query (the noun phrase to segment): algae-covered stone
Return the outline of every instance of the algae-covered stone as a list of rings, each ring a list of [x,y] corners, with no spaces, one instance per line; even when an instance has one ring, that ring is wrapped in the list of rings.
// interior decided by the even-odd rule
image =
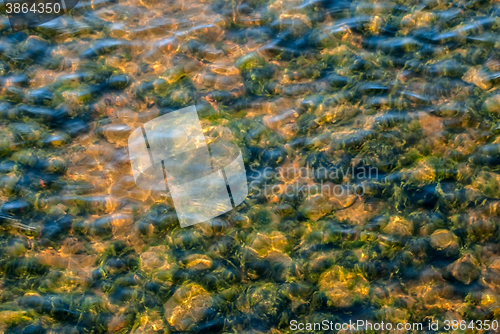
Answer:
[[[500,257],[494,257],[488,266],[482,270],[481,277],[481,284],[495,290],[498,293],[500,290]]]
[[[352,272],[347,269],[337,265],[328,271],[322,274],[318,283],[320,290],[325,293],[329,301],[329,305],[336,308],[345,308],[354,306],[357,303],[363,302],[367,298],[369,291],[369,284],[367,280],[359,274]]]
[[[201,286],[194,283],[189,283],[180,287],[168,301],[164,305],[165,313],[165,317],[169,324],[175,328],[176,330],[183,331],[191,330],[196,327],[197,323],[206,318],[209,314],[212,301],[211,295],[203,288]]]
[[[480,273],[479,262],[470,254],[466,254],[450,265],[449,269],[454,278],[465,284],[469,284],[478,278]]]
[[[108,80],[108,84],[111,88],[118,89],[123,89],[130,85],[131,81],[131,79],[128,75],[122,74],[120,75],[115,75],[109,78]]]
[[[10,311],[6,310],[4,311],[0,311],[0,324],[4,324],[9,326],[16,325],[20,323],[27,322],[31,320],[31,317],[29,317],[27,312],[25,311],[17,310],[19,311]]]
[[[481,171],[477,176],[474,181],[472,185],[475,188],[481,191],[487,197],[496,199],[500,199],[500,175],[496,173],[492,172],[485,171]]]
[[[251,242],[250,247],[256,251],[259,256],[264,257],[274,250],[277,251],[284,251],[288,248],[288,243],[286,238],[281,232],[277,231],[273,231],[268,234],[257,233],[253,241]]]
[[[475,67],[470,67],[468,71],[463,75],[462,79],[466,82],[472,83],[483,90],[487,90],[491,88],[492,87],[492,83],[490,79],[490,77],[487,72],[482,69],[481,70],[481,66],[473,66]]]
[[[70,137],[68,134],[61,132],[57,133],[53,133],[44,137],[41,141],[41,144],[45,146],[55,147],[59,147],[64,145],[70,142]]]
[[[279,301],[278,296],[278,286],[274,283],[258,283],[257,285],[251,286],[236,300],[235,305],[239,311],[245,314],[254,314],[256,318],[260,320],[271,318],[276,316],[278,312],[278,305]]]
[[[213,263],[213,261],[208,256],[200,254],[192,254],[188,256],[183,260],[186,268],[191,270],[198,271],[206,270],[211,268]]]
[[[431,245],[434,249],[445,251],[446,253],[451,255],[459,251],[459,244],[457,236],[452,232],[448,230],[444,229],[439,229],[434,231],[430,237],[430,241]]]
[[[250,70],[256,67],[264,65],[266,62],[265,58],[255,52],[253,52],[244,56],[237,60],[235,64],[237,68],[243,71],[248,70]]]
[[[325,184],[306,185],[301,188],[305,190],[305,198],[299,209],[304,215],[306,217],[312,220],[316,221],[327,214],[335,210],[341,210],[349,207],[354,204],[358,197],[355,191],[352,187],[339,185],[329,182]]]
[[[163,330],[166,331],[166,325],[164,321],[163,317],[160,311],[156,309],[149,309],[143,313],[139,316],[137,327],[134,326],[134,328],[131,333],[138,334],[142,333],[155,332]]]
[[[432,160],[428,159],[429,160],[423,160],[419,161],[416,167],[409,172],[410,176],[410,180],[415,183],[429,183],[435,180],[437,176],[437,172]]]
[[[389,234],[401,236],[411,236],[413,233],[413,223],[400,216],[391,216],[390,219],[389,223],[384,227],[383,232]]]
[[[97,130],[99,134],[100,133],[111,143],[119,143],[124,144],[125,140],[127,140],[129,135],[135,129],[125,124],[108,124]]]
[[[499,114],[500,112],[500,95],[496,95],[489,97],[483,104],[482,109],[487,112],[490,113],[495,114]]]

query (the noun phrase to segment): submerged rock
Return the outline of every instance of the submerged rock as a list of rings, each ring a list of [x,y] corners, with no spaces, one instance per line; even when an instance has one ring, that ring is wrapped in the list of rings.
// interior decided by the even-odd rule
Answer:
[[[383,232],[389,234],[401,236],[411,236],[413,233],[413,227],[411,222],[407,220],[400,216],[391,216],[390,219],[389,223],[384,227]]]
[[[500,199],[500,175],[496,173],[484,171],[481,171],[476,178],[473,183],[473,187],[481,191],[487,197],[496,199]]]
[[[194,283],[190,283],[180,287],[168,301],[163,306],[165,310],[165,317],[169,325],[180,331],[185,331],[194,329],[200,321],[204,320],[210,313],[210,308],[212,304],[212,297],[207,291],[200,286]]]
[[[337,308],[349,308],[354,306],[358,303],[362,303],[368,296],[369,290],[369,284],[361,275],[351,272],[347,269],[340,266],[334,266],[332,269],[322,274],[318,281],[320,291],[324,293],[328,299],[328,305]]]
[[[439,229],[434,231],[430,237],[430,242],[432,247],[437,250],[442,251],[449,255],[453,255],[459,251],[459,244],[457,236],[452,232],[448,230],[444,229]]]
[[[454,278],[461,282],[465,284],[469,284],[478,278],[480,273],[479,262],[470,254],[465,254],[465,255],[450,265],[449,269]]]

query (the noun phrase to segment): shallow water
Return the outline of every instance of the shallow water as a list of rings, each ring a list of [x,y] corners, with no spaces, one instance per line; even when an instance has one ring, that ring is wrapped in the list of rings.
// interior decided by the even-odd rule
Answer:
[[[80,1],[71,13],[36,28],[13,33],[5,16],[0,17],[0,207],[0,332],[11,333],[287,333],[306,323],[364,321],[420,324],[427,330],[429,321],[439,321],[439,330],[446,331],[445,321],[497,321],[500,310],[499,202],[500,196],[500,58],[499,54],[500,4],[496,1],[228,1],[224,0],[188,1]],[[195,104],[208,142],[226,139],[240,147],[246,165],[249,195],[235,210],[203,224],[180,228],[170,192],[141,190],[134,183],[126,143],[131,132],[155,117]]]

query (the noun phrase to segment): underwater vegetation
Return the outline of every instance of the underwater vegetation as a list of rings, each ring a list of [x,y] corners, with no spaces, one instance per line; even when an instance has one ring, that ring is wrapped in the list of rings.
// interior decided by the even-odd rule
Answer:
[[[0,16],[0,333],[291,333],[290,322],[355,321],[426,323],[431,320],[498,320],[500,309],[500,2],[493,0],[351,0],[242,0],[81,0],[71,12],[42,26],[13,33],[6,16]],[[249,197],[233,211],[205,223],[180,229],[170,192],[140,190],[134,183],[127,150],[127,138],[134,129],[162,114],[196,104],[207,143],[225,139],[241,149],[247,170]]]

